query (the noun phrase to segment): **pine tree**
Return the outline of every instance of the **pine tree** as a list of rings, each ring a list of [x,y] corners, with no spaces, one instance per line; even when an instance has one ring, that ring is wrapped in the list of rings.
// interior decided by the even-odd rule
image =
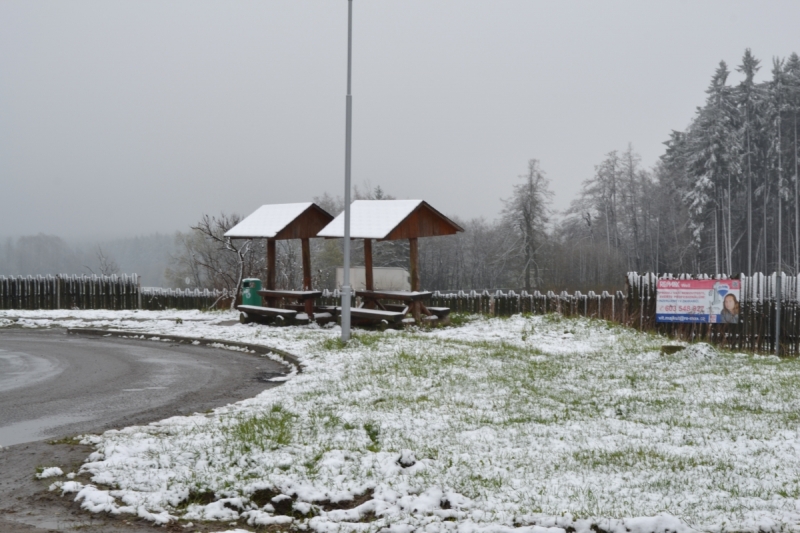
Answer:
[[[706,92],[708,96],[704,107],[699,109],[694,125],[690,132],[690,150],[689,169],[696,181],[688,195],[696,238],[698,242],[707,218],[707,210],[712,209],[714,234],[715,266],[716,272],[720,273],[720,225],[724,233],[722,243],[728,270],[732,270],[731,221],[730,211],[731,179],[738,178],[738,112],[732,89],[726,83],[729,72],[723,60],[719,65]],[[727,227],[726,225],[725,208],[727,208]]]
[[[770,141],[768,154],[770,167],[776,192],[777,238],[777,263],[776,267],[778,271],[782,271],[782,219],[783,201],[789,199],[790,195],[788,184],[785,178],[783,166],[783,116],[787,108],[787,86],[783,60],[777,58],[773,59],[772,79],[768,85],[768,95],[766,111],[769,128]]]
[[[740,138],[743,142],[741,153],[744,159],[743,165],[746,175],[747,227],[747,274],[752,275],[752,215],[753,211],[752,200],[753,191],[752,186],[753,144],[750,139],[756,134],[757,122],[757,108],[761,101],[761,92],[755,83],[754,78],[759,69],[760,60],[756,59],[748,47],[742,59],[742,64],[736,69],[746,76],[737,88],[736,95],[741,119]]]
[[[791,132],[793,171],[792,179],[794,187],[794,219],[795,224],[794,255],[794,269],[795,275],[800,274],[800,186],[798,172],[798,113],[800,109],[800,58],[796,53],[792,53],[786,63],[784,73],[787,86],[787,97],[791,112]]]

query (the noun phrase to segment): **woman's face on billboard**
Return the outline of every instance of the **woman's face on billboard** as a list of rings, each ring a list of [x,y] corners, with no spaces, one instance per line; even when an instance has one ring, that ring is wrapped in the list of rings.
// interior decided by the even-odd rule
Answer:
[[[734,311],[736,303],[735,297],[731,295],[727,295],[724,300],[724,304],[725,308],[729,311]]]

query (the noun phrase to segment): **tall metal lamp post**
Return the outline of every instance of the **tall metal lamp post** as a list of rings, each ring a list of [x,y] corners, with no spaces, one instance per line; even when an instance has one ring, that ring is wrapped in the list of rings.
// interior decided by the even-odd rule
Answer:
[[[353,0],[348,0],[348,37],[347,72],[346,119],[345,173],[344,216],[343,284],[342,289],[341,322],[341,339],[344,343],[350,339],[351,314],[350,309],[351,289],[350,284],[350,234],[351,172],[351,147],[352,113],[351,78],[352,52],[352,12]]]

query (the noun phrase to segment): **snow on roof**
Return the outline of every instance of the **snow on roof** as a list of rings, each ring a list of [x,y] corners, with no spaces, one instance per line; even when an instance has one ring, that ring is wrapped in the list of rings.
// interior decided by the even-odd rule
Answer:
[[[225,233],[225,237],[238,238],[272,238],[291,223],[311,206],[312,202],[277,204],[262,205],[254,212]]]
[[[383,239],[423,202],[422,200],[357,200],[351,204],[350,231],[351,238]],[[344,237],[344,211],[318,233],[318,237]]]

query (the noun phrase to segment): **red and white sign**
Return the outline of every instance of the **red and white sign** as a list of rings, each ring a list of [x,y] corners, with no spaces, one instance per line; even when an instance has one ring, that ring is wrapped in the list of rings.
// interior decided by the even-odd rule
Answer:
[[[664,279],[657,282],[656,322],[684,323],[738,323],[741,281],[737,280],[672,280]]]

